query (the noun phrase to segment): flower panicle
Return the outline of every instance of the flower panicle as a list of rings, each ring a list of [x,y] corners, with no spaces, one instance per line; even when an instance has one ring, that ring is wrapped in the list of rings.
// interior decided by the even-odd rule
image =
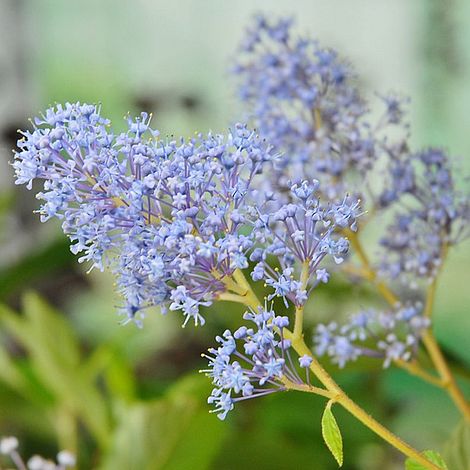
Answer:
[[[271,147],[255,133],[242,124],[235,125],[226,136],[211,133],[186,140],[158,140],[159,132],[150,128],[150,116],[144,113],[135,119],[127,118],[128,131],[117,134],[112,133],[109,120],[102,117],[99,106],[77,103],[49,108],[42,117],[34,121],[34,129],[20,140],[13,164],[17,183],[32,188],[33,181],[42,181],[43,187],[37,197],[43,202],[40,210],[42,222],[54,217],[62,221],[63,230],[72,240],[71,250],[97,269],[111,268],[117,279],[118,290],[123,296],[126,305],[121,309],[128,320],[141,321],[137,318],[149,307],[156,305],[183,312],[186,324],[190,318],[197,325],[205,321],[199,312],[200,306],[208,306],[216,295],[225,289],[222,278],[247,265],[247,252],[253,244],[250,236],[241,231],[252,196],[253,181],[272,158]]]
[[[291,19],[282,18],[273,20],[259,14],[248,28],[240,46],[233,71],[238,84],[238,94],[260,134],[266,137],[278,151],[282,152],[287,157],[280,161],[270,181],[274,188],[285,188],[292,177],[300,173],[308,179],[319,178],[322,182],[322,190],[324,198],[334,200],[346,193],[360,195],[364,199],[366,191],[362,188],[358,190],[365,175],[371,173],[378,158],[390,147],[384,132],[391,127],[403,129],[400,134],[407,134],[406,113],[406,99],[392,93],[378,97],[384,109],[377,122],[370,111],[367,102],[361,95],[353,67],[333,49],[324,47],[315,39],[308,37],[297,37],[294,30],[295,22]]]

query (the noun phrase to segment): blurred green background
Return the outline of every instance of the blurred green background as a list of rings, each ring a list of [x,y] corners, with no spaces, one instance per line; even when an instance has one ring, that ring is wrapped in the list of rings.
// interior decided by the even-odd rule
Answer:
[[[81,100],[100,103],[118,129],[125,113],[154,112],[154,124],[164,134],[189,135],[196,131],[221,130],[244,116],[234,97],[234,83],[228,72],[237,44],[251,15],[259,11],[296,16],[299,32],[314,35],[326,45],[337,48],[355,64],[366,97],[390,89],[412,97],[411,114],[414,144],[447,146],[459,166],[469,172],[470,139],[468,110],[470,103],[470,2],[445,0],[338,0],[256,1],[184,0],[176,2],[156,0],[82,0],[76,3],[57,0],[0,0],[0,303],[0,404],[0,435],[18,435],[24,456],[37,452],[52,457],[61,447],[76,451],[79,457],[79,468],[86,469],[333,469],[337,467],[321,440],[319,424],[323,401],[294,392],[244,403],[224,424],[209,413],[205,400],[211,384],[195,372],[204,365],[199,354],[213,344],[213,335],[240,320],[240,310],[229,305],[215,306],[205,329],[181,328],[178,316],[149,315],[143,330],[118,325],[111,277],[98,273],[87,274],[72,255],[57,223],[38,224],[36,199],[22,187],[16,189],[8,162],[17,137],[16,129],[28,127],[27,119],[54,102]],[[359,403],[416,447],[441,449],[459,421],[453,406],[443,393],[397,370],[382,371],[373,363],[359,363],[336,377]],[[470,247],[468,242],[452,252],[438,292],[435,327],[437,336],[468,392],[470,381],[462,370],[470,365],[470,299],[469,280]],[[402,469],[401,457],[339,409],[336,414],[345,438],[345,469]],[[334,281],[311,307],[322,319],[360,309],[369,294]]]

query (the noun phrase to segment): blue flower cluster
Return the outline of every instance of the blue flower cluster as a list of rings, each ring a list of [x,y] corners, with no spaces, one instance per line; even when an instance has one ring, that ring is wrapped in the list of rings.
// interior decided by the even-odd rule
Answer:
[[[260,134],[266,137],[277,150],[285,154],[272,178],[273,185],[283,187],[291,177],[297,174],[303,174],[305,178],[320,178],[324,195],[330,199],[336,199],[346,192],[357,193],[366,173],[371,170],[386,143],[381,131],[390,125],[402,125],[404,101],[393,95],[383,97],[386,112],[373,127],[367,120],[369,111],[365,101],[360,95],[352,67],[333,50],[322,47],[317,41],[310,38],[295,37],[292,30],[293,21],[289,19],[270,21],[260,14],[248,29],[240,48],[234,73],[238,79],[238,95],[247,108]]]
[[[190,140],[166,141],[158,139],[158,132],[150,128],[149,117],[145,114],[134,120],[128,119],[128,131],[114,135],[109,127],[109,121],[101,116],[99,106],[75,103],[48,109],[45,115],[35,121],[34,131],[24,133],[14,163],[18,184],[25,184],[31,189],[33,180],[44,180],[43,189],[37,196],[43,203],[40,210],[43,222],[54,216],[61,220],[63,229],[73,242],[71,248],[74,253],[82,253],[81,261],[88,261],[101,270],[108,264],[116,274],[118,287],[126,302],[125,311],[129,319],[137,319],[136,314],[151,305],[168,305],[171,310],[180,310],[196,324],[205,322],[198,310],[201,305],[209,305],[218,293],[226,290],[223,279],[236,269],[248,267],[246,252],[253,246],[252,238],[241,230],[249,207],[253,204],[250,188],[255,177],[272,158],[269,147],[253,132],[237,124],[227,137],[216,135],[198,136]]]
[[[315,180],[291,184],[287,195],[291,202],[285,203],[281,202],[270,192],[265,194],[263,203],[259,207],[251,210],[254,229],[254,237],[258,245],[251,253],[250,260],[256,263],[251,274],[253,281],[262,280],[275,292],[267,299],[269,300],[275,296],[283,298],[287,307],[287,300],[298,306],[304,304],[308,296],[307,287],[312,280],[312,289],[320,282],[328,282],[328,272],[320,266],[326,256],[332,256],[336,263],[341,263],[349,248],[349,244],[346,238],[339,235],[340,231],[346,228],[353,230],[357,228],[356,220],[361,214],[359,201],[347,197],[336,203],[321,204],[318,196],[319,182]],[[295,268],[301,266],[306,267],[303,281],[294,275]],[[277,258],[281,269],[271,267],[273,257]]]
[[[354,361],[361,356],[378,358],[383,360],[384,367],[388,367],[394,360],[410,360],[417,350],[421,336],[425,329],[429,327],[430,323],[429,319],[422,314],[422,304],[417,303],[413,304],[407,304],[388,311],[367,310],[356,314],[351,317],[348,323],[340,326],[335,322],[317,325],[313,340],[317,356],[328,355],[334,363],[343,368],[349,361]]]
[[[301,378],[294,364],[290,351],[291,342],[283,337],[283,329],[288,327],[289,323],[288,317],[276,315],[273,310],[265,307],[256,312],[251,310],[245,313],[244,318],[255,325],[251,328],[242,326],[232,334],[228,329],[223,335],[216,338],[220,345],[217,349],[211,348],[208,355],[203,355],[209,360],[209,369],[201,371],[211,378],[215,387],[207,402],[215,406],[214,411],[221,420],[225,419],[227,413],[233,409],[234,403],[245,399],[262,396],[287,389],[287,382],[298,384],[307,384],[309,380],[308,369],[312,360],[309,356],[305,355],[298,359],[299,367],[307,369],[305,381]],[[237,343],[244,345],[241,348]]]
[[[409,285],[418,285],[420,279],[432,280],[438,272],[447,248],[469,235],[470,207],[468,194],[463,195],[456,190],[450,169],[449,158],[442,150],[433,148],[414,153],[409,147],[409,127],[406,121],[407,100],[395,94],[379,96],[385,111],[375,120],[359,91],[355,75],[350,65],[333,50],[322,48],[315,39],[294,36],[292,19],[282,19],[271,21],[259,14],[248,29],[241,45],[234,72],[238,80],[238,93],[257,129],[282,155],[265,185],[287,202],[291,201],[289,187],[292,176],[301,175],[310,181],[317,177],[321,182],[321,193],[324,200],[337,201],[346,193],[355,195],[351,204],[360,197],[364,208],[377,215],[389,208],[395,214],[393,223],[386,230],[381,240],[381,260],[377,269],[380,275],[398,279]]]
[[[239,94],[256,126],[257,133],[238,123],[225,135],[198,135],[190,139],[162,139],[150,125],[150,117],[144,113],[135,119],[127,118],[127,131],[115,134],[98,106],[79,103],[53,106],[33,122],[33,130],[23,132],[13,164],[17,183],[32,189],[34,182],[43,182],[39,192],[41,221],[57,218],[72,242],[71,250],[92,267],[112,269],[124,302],[122,314],[139,325],[146,309],[153,306],[184,313],[184,323],[205,324],[200,310],[218,300],[232,300],[254,307],[258,303],[241,270],[267,287],[265,303],[281,297],[286,308],[293,304],[300,321],[295,323],[295,336],[303,319],[303,308],[312,290],[329,280],[331,267],[344,261],[356,232],[364,199],[374,215],[391,210],[394,219],[381,238],[381,258],[378,274],[414,284],[435,278],[448,248],[470,234],[470,199],[456,190],[447,155],[439,149],[410,152],[405,114],[406,101],[393,94],[381,97],[386,110],[373,126],[365,100],[360,95],[352,68],[332,50],[323,48],[314,40],[292,37],[292,20],[271,22],[259,15],[248,31],[234,70],[239,78]],[[209,400],[222,420],[237,401],[290,388],[308,386],[312,357],[303,355],[295,366],[283,331],[290,321],[266,306],[246,312],[244,318],[254,324],[216,337],[220,347],[209,350],[207,373],[216,385]],[[347,325],[318,325],[313,340],[317,356],[328,355],[340,368],[362,356],[382,358],[385,367],[398,360],[408,361],[418,348],[420,337],[429,324],[420,305],[403,302],[387,312],[366,311],[353,316]],[[362,267],[349,272],[376,281],[376,268],[358,248]],[[306,381],[300,378],[296,368],[305,368]]]
[[[348,243],[335,232],[338,228],[354,226],[359,213],[358,202],[348,198],[322,207],[315,193],[318,188],[317,181],[292,184],[291,191],[293,202],[284,205],[280,196],[261,189],[257,182],[266,165],[272,166],[273,155],[270,146],[244,125],[237,124],[226,137],[212,134],[179,141],[158,140],[158,132],[150,128],[149,117],[145,114],[134,120],[128,119],[128,131],[116,135],[111,132],[109,121],[101,116],[99,106],[75,103],[48,109],[45,115],[35,121],[34,130],[25,132],[13,162],[18,184],[26,184],[30,190],[34,180],[43,180],[43,189],[37,195],[43,202],[40,210],[42,221],[55,217],[61,220],[63,229],[73,242],[71,248],[74,253],[81,253],[80,261],[86,261],[100,269],[109,266],[116,275],[118,288],[125,301],[124,312],[128,319],[139,323],[144,309],[155,305],[184,312],[185,324],[191,319],[196,325],[205,323],[199,307],[209,306],[218,295],[227,291],[227,280],[236,270],[249,268],[249,260],[257,262],[252,275],[254,279],[264,279],[277,295],[302,304],[306,298],[305,287],[291,278],[295,261],[309,261],[309,274],[316,272],[319,279],[327,281],[327,273],[316,268],[328,253],[339,262],[348,249]],[[269,255],[277,256],[284,270],[280,275],[265,262]]]
[[[448,247],[457,243],[470,235],[469,225],[470,219],[470,202],[468,195],[460,194],[455,186],[448,155],[442,149],[430,148],[417,153],[396,155],[389,160],[388,180],[380,197],[380,203],[383,208],[398,206],[392,224],[386,229],[386,234],[381,240],[383,259],[381,267],[382,272],[409,285],[416,285],[416,280],[423,279],[432,280],[437,275]]]

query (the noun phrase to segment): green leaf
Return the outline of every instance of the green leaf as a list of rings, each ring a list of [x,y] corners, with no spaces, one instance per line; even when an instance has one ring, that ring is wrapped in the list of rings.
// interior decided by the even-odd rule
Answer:
[[[137,391],[137,386],[134,374],[130,366],[119,352],[116,351],[113,356],[113,360],[109,364],[105,372],[105,379],[110,391],[113,396],[130,402],[136,399]]]
[[[69,250],[70,241],[62,236],[60,239],[52,241],[48,246],[32,253],[15,264],[0,269],[0,300],[4,300],[13,294],[20,292],[34,280],[47,277],[47,275],[56,271],[61,268],[75,263],[75,257]]]
[[[444,470],[448,470],[447,466],[441,455],[437,452],[432,450],[427,450],[422,453],[429,461],[433,463],[440,468]],[[405,463],[405,470],[428,470],[423,465],[410,458],[408,458]]]
[[[75,336],[71,325],[64,315],[57,311],[46,302],[38,295],[32,292],[28,292],[23,296],[24,311],[33,331],[34,340],[47,350],[49,354],[66,367],[75,368],[80,363],[80,348],[78,340]]]
[[[343,462],[343,446],[341,433],[335,418],[331,410],[332,403],[328,402],[324,411],[321,422],[323,438],[329,449],[338,463],[339,466],[342,466]]]
[[[0,380],[4,382],[14,389],[24,389],[26,382],[19,368],[17,363],[9,356],[2,346],[0,346]]]
[[[449,440],[446,444],[444,451],[444,454],[447,462],[452,470],[468,470],[470,467],[470,422],[462,421],[454,432]]]
[[[109,438],[109,433],[111,425],[108,406],[94,380],[90,378],[87,369],[82,364],[79,343],[66,317],[57,312],[36,294],[30,293],[24,296],[24,315],[18,315],[0,304],[0,325],[16,339],[26,350],[28,354],[28,364],[31,368],[32,375],[51,397],[55,406],[65,408],[83,422],[90,432],[101,445],[105,446]]]
[[[161,399],[144,402],[133,402],[127,405],[123,402],[117,412],[118,422],[109,451],[101,463],[100,470],[113,470],[117,468],[132,468],[144,470],[152,470],[156,469],[175,470],[190,468],[194,470],[206,470],[211,467],[211,463],[219,451],[230,428],[208,412],[206,401],[209,383],[204,377],[190,376],[182,379],[169,389]]]

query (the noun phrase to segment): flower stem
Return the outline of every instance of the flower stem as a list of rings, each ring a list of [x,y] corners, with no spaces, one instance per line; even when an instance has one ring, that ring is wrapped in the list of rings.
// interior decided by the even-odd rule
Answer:
[[[310,369],[324,386],[325,389],[314,387],[306,387],[310,389],[308,390],[303,387],[293,387],[295,390],[308,391],[324,396],[333,400],[344,408],[375,433],[406,456],[411,458],[420,463],[427,469],[434,470],[441,470],[426,458],[419,452],[394,434],[378,422],[352,400],[345,393],[322,366],[316,358],[312,357],[312,353],[304,341],[302,333],[296,335],[288,329],[284,329],[283,332],[286,339],[292,340],[292,346],[299,356],[306,354],[313,358]],[[247,288],[247,294],[243,297],[246,305],[256,310],[262,305],[244,277],[243,273],[240,270],[237,274],[236,282]]]
[[[464,396],[457,383],[433,334],[431,329],[427,329],[422,337],[422,341],[426,349],[435,369],[441,378],[437,378],[423,370],[418,364],[411,364],[404,361],[394,361],[396,365],[421,378],[445,390],[453,401],[466,420],[470,422],[470,405]],[[363,267],[363,272],[366,273],[365,278],[376,284],[379,292],[383,297],[391,306],[395,306],[399,302],[398,298],[384,282],[377,282],[377,274],[373,269],[368,258],[356,233],[349,230],[347,234],[354,249],[362,263]],[[427,292],[424,310],[424,315],[430,318],[432,314],[437,285],[437,274]],[[448,248],[444,247],[442,259],[444,257]]]
[[[383,439],[402,453],[420,463],[426,468],[435,470],[439,468],[433,464],[414,448],[402,440],[378,422],[351,399],[345,393],[314,357],[312,361],[310,368],[323,385],[331,392],[335,395],[334,401],[338,403],[367,427]],[[300,356],[306,354],[311,356],[311,352],[305,343],[303,339],[292,339],[292,346]],[[286,338],[293,338],[292,333],[284,331]]]
[[[401,368],[405,370],[412,375],[419,377],[425,381],[440,388],[444,388],[444,382],[441,378],[429,373],[419,365],[416,361],[410,362],[401,359],[397,359],[393,361],[396,366]]]
[[[297,306],[296,305],[295,316],[294,333],[293,333],[296,338],[302,338],[304,309],[304,304]],[[309,278],[310,260],[306,259],[303,263],[300,278],[301,285],[300,290],[305,290]]]
[[[470,405],[459,388],[455,379],[444,357],[442,352],[431,331],[427,330],[423,335],[422,340],[432,361],[442,380],[442,388],[444,388],[450,396],[459,410],[462,414],[467,422],[470,422]]]
[[[328,390],[308,384],[301,384],[293,382],[289,380],[284,377],[281,380],[288,390],[292,390],[304,392],[311,393],[325,397],[331,400],[337,398],[334,394]]]
[[[379,280],[376,272],[372,267],[368,257],[358,237],[357,233],[348,229],[345,232],[355,252],[359,258],[363,266],[363,276],[372,283],[376,285],[377,289],[382,296],[391,306],[395,306],[400,301],[397,297],[383,281]]]

